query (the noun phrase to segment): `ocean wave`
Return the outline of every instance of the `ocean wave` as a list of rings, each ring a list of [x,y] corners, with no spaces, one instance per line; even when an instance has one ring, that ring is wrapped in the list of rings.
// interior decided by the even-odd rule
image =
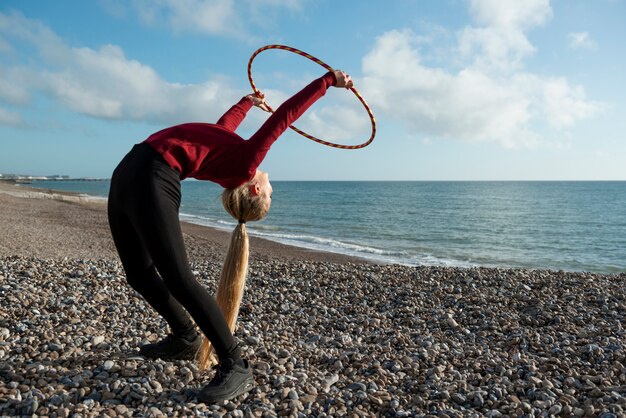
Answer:
[[[307,245],[314,245],[318,249],[332,248],[360,253],[365,253],[379,255],[392,255],[397,254],[396,252],[384,250],[377,248],[340,241],[335,239],[316,236],[304,235],[299,235],[283,233],[272,233],[260,232],[256,230],[250,231],[251,235],[257,236],[270,239],[285,241]]]
[[[280,226],[256,224],[248,230],[250,235],[301,248],[324,252],[328,252],[366,259],[375,262],[386,264],[396,264],[410,266],[424,266],[473,267],[474,263],[436,257],[432,255],[412,253],[404,250],[388,250],[370,246],[342,241],[332,238],[301,234],[292,234],[283,232]],[[231,230],[237,224],[233,221],[228,221],[185,213],[180,213],[181,220],[222,230]]]
[[[210,218],[205,216],[189,214],[180,212],[179,217],[182,221],[193,223],[204,226],[211,227],[219,229],[224,230],[232,229],[235,225],[235,223],[218,219]]]
[[[108,198],[104,196],[90,195],[91,194],[80,193],[78,196],[82,199],[86,201],[103,202],[107,202]]]
[[[458,260],[441,258],[426,254],[422,254],[410,253],[404,250],[387,250],[375,247],[341,241],[335,239],[316,236],[289,234],[275,234],[255,231],[250,234],[257,236],[279,242],[285,244],[313,250],[336,253],[344,255],[357,257],[385,264],[396,264],[410,266],[425,266],[470,267],[475,266],[475,264]]]

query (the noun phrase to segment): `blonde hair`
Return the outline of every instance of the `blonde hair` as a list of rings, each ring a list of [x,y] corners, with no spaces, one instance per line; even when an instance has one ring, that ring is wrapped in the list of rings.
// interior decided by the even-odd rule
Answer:
[[[230,330],[234,332],[245,285],[248,266],[249,250],[249,241],[245,222],[261,220],[266,216],[269,210],[268,201],[263,196],[250,194],[250,182],[248,182],[234,189],[225,189],[222,195],[222,202],[225,209],[238,223],[233,232],[227,254],[223,266],[216,296],[217,302],[223,313]],[[199,355],[199,366],[202,371],[217,362],[212,346],[205,335]]]

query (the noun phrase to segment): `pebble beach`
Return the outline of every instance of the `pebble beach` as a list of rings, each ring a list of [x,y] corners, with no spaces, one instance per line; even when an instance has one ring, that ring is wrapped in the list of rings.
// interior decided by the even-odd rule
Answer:
[[[255,389],[237,399],[213,405],[199,403],[195,393],[212,378],[212,370],[201,371],[193,361],[153,361],[138,356],[140,344],[157,341],[168,333],[167,325],[127,284],[108,232],[105,203],[73,195],[39,192],[5,183],[0,185],[0,416],[97,417],[223,416],[228,417],[379,417],[625,417],[626,407],[626,273],[612,275],[542,270],[379,265],[358,259],[290,247],[256,238],[251,240],[250,268],[236,334],[254,371]],[[214,292],[229,234],[187,223],[183,229],[194,273],[207,288]]]

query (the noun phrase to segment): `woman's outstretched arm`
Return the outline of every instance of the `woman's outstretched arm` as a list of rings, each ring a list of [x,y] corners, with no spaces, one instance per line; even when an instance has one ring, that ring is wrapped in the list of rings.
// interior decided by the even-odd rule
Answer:
[[[216,123],[216,124],[224,127],[229,130],[234,132],[241,123],[246,116],[253,104],[253,102],[249,96],[245,96],[236,104],[231,107]]]
[[[249,140],[247,145],[254,156],[254,165],[258,166],[265,156],[271,146],[286,129],[308,110],[311,105],[324,96],[327,90],[331,86],[348,88],[352,87],[352,82],[350,76],[340,70],[328,73],[312,82],[281,105]]]

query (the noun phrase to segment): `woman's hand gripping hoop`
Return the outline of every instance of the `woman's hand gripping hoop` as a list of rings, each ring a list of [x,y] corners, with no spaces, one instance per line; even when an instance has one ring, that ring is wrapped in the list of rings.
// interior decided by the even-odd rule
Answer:
[[[368,146],[374,139],[376,132],[376,124],[374,116],[369,106],[357,90],[353,86],[349,88],[355,95],[364,107],[368,114],[370,119],[372,128],[371,135],[368,140],[358,145],[345,145],[329,142],[315,137],[306,133],[292,125],[290,128],[305,137],[319,143],[332,147],[343,149],[359,149]],[[277,49],[284,50],[298,54],[307,58],[323,67],[327,70],[331,72],[335,70],[322,61],[307,53],[294,48],[282,45],[267,45],[255,51],[248,62],[248,76],[251,86],[257,97],[264,98],[263,94],[259,91],[254,83],[252,76],[252,64],[257,55],[264,51],[271,49]],[[273,108],[265,102],[266,111],[273,112]]]

